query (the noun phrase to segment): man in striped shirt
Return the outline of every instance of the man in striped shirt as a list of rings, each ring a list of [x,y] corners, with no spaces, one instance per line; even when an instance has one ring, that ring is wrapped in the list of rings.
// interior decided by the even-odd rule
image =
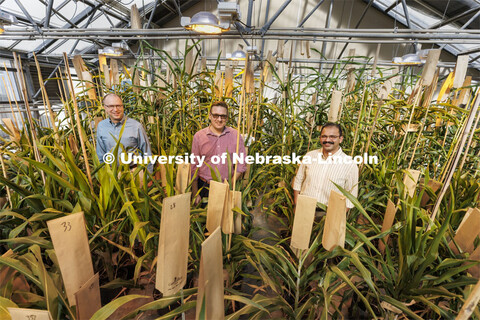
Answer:
[[[335,123],[328,122],[322,127],[321,132],[320,141],[322,148],[308,152],[305,157],[309,156],[312,159],[321,159],[324,161],[317,161],[313,160],[311,164],[301,164],[298,170],[295,178],[293,187],[294,191],[294,203],[296,204],[298,195],[300,194],[312,197],[317,199],[317,201],[328,206],[328,199],[332,190],[341,193],[334,183],[342,187],[356,197],[358,194],[358,166],[350,160],[353,160],[343,152],[340,146],[343,140],[343,134],[341,126]],[[347,158],[347,161],[329,161],[329,157],[336,158],[342,160]],[[346,205],[348,209],[353,208],[353,205],[347,198]]]

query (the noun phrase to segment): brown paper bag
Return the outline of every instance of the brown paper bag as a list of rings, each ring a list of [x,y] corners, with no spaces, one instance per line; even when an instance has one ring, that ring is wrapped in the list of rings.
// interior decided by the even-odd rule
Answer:
[[[12,320],[52,320],[52,319],[48,310],[29,309],[21,308],[13,308],[9,307],[7,308]]]
[[[217,227],[221,226],[222,218],[225,204],[225,200],[227,196],[228,188],[228,184],[218,182],[211,180],[209,186],[209,194],[207,212],[207,216],[206,227],[209,232],[213,232]]]
[[[234,215],[236,214],[234,221],[234,233],[237,234],[241,234],[242,230],[242,215],[239,213],[234,213]],[[239,191],[235,191],[235,193],[233,201],[233,208],[236,209],[242,210],[242,193]]]
[[[453,83],[453,87],[455,88],[459,88],[463,85],[468,67],[469,59],[469,55],[459,55],[458,57],[457,55],[457,60],[455,70]]]
[[[83,77],[82,72],[87,71],[87,69],[84,61],[80,55],[75,55],[72,60],[76,74],[79,79],[83,81],[84,80]]]
[[[438,191],[442,185],[442,183],[438,181],[431,179],[430,179],[427,184],[427,186],[431,188],[434,193]],[[430,197],[427,192],[423,192],[425,193],[423,194],[420,206],[423,207],[425,207],[430,199]]]
[[[217,99],[221,99],[223,94],[223,83],[222,72],[221,70],[217,70],[215,76],[214,82],[215,90],[215,96]]]
[[[405,173],[405,174],[403,182],[405,186],[406,190],[406,191],[410,197],[414,196],[417,183],[417,182],[421,172],[417,170],[409,169],[408,168],[408,173]]]
[[[79,212],[60,218],[48,221],[47,223],[54,249],[56,254],[68,299],[71,306],[75,305],[76,301],[74,294],[88,281],[94,276],[94,274],[88,239],[85,226],[84,216],[83,212]]]
[[[111,89],[112,86],[110,74],[110,67],[106,64],[104,64],[103,67],[103,69],[105,85],[108,89]]]
[[[435,73],[439,59],[441,51],[440,49],[433,49],[431,50],[430,50],[427,56],[426,62],[421,76],[421,80],[423,79],[422,85],[425,86],[430,86],[432,83]]]
[[[164,297],[175,294],[184,287],[187,279],[187,275],[190,221],[190,202],[191,192],[188,193],[166,198],[163,201],[157,260],[156,282],[155,288],[162,292]]]
[[[101,308],[101,300],[99,282],[99,274],[97,273],[89,280],[75,293],[76,303],[76,314],[78,320],[90,319],[96,311]]]
[[[317,199],[303,195],[298,195],[297,201],[292,232],[291,242],[291,246],[295,248],[305,250],[309,248],[311,233],[315,215],[315,211],[316,207]]]
[[[241,207],[241,191],[236,191],[228,190],[226,199],[225,200],[225,204],[222,216],[222,231],[226,234],[231,234],[236,230],[234,225],[239,222],[234,221],[234,216],[233,209],[236,207],[240,209]],[[237,220],[240,215],[240,229],[241,227],[241,215],[237,214]]]
[[[384,217],[384,219],[382,227],[381,232],[383,232],[391,228],[393,224],[394,219],[397,209],[394,203],[389,199],[388,200],[387,205]],[[389,236],[388,235],[381,239],[380,240],[378,246],[379,250],[383,253],[385,249],[386,244],[388,241]]]
[[[178,165],[176,180],[176,189],[179,194],[184,194],[187,187],[190,182],[191,174],[190,168],[190,164],[183,163]]]
[[[468,273],[469,273],[474,277],[478,279],[480,279],[480,264],[476,264],[478,265],[473,266],[468,269]],[[468,259],[471,260],[475,260],[480,261],[480,247],[479,245],[470,256]]]
[[[474,249],[474,241],[476,237],[480,234],[480,210],[477,208],[475,208],[470,210],[465,214],[464,218],[458,228],[455,235],[454,240],[460,249],[464,252],[472,253]],[[451,241],[449,245],[453,252],[457,254],[459,253],[454,243]]]
[[[18,143],[20,142],[20,133],[16,126],[14,124],[11,118],[3,118],[2,121],[3,122],[5,127],[8,129],[10,138],[14,141]]]
[[[199,280],[199,284],[197,297],[196,314],[196,318],[198,320],[203,307],[204,307],[205,319],[211,319],[213,320],[224,319],[224,294],[223,271],[223,260],[221,236],[221,230],[219,226],[202,244],[202,250],[200,263]]]
[[[233,68],[230,64],[225,67],[225,97],[232,97],[233,90],[233,86],[234,72]]]
[[[116,59],[110,59],[110,67],[112,75],[112,84],[115,85],[120,85],[119,76],[118,64]]]
[[[331,251],[337,246],[344,248],[346,225],[346,197],[332,190],[330,194],[322,240],[322,245],[326,250]]]
[[[85,71],[81,73],[85,84],[86,89],[88,90],[87,92],[89,99],[94,100],[98,99],[97,98],[97,94],[96,93],[92,76],[89,71]]]
[[[328,121],[331,122],[337,122],[337,121],[339,117],[339,113],[341,106],[342,95],[342,91],[340,91],[334,90],[332,93],[331,102],[328,117]]]

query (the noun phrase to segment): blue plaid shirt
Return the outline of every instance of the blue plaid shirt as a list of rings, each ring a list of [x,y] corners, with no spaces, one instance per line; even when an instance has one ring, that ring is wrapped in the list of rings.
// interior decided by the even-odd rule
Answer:
[[[126,116],[124,116],[121,122],[115,123],[108,119],[103,120],[98,124],[97,131],[97,140],[96,152],[100,163],[103,163],[103,157],[107,152],[112,152],[118,141],[122,127],[125,123],[125,127],[120,142],[119,153],[116,159],[119,159],[120,153],[125,152],[146,156],[150,156],[152,155],[150,143],[145,130],[139,122]],[[153,164],[148,164],[147,169],[151,172],[153,172]]]

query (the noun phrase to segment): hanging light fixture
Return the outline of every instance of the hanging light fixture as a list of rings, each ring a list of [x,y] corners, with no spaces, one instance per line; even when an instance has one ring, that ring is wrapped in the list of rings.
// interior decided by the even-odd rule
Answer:
[[[228,56],[228,53],[227,55],[227,59],[237,61],[241,61],[246,60],[246,53],[242,50],[236,50]]]
[[[407,54],[401,57],[394,57],[393,62],[394,64],[405,65],[419,65],[425,62],[426,61],[423,61],[417,53],[410,53],[412,54]]]
[[[192,30],[204,34],[218,34],[230,30],[230,26],[232,22],[237,20],[240,18],[239,5],[235,2],[228,2],[222,1],[218,3],[218,17],[211,12],[203,11],[197,13],[191,17],[181,17],[181,25],[188,30]]]
[[[124,52],[124,51],[128,50],[128,46],[123,42],[118,42],[116,43],[112,43],[112,46],[107,46],[102,49],[98,49],[98,54],[102,54],[106,56],[123,56]]]
[[[202,11],[195,14],[191,19],[187,17],[182,17],[182,25],[188,30],[192,30],[200,33],[209,34],[219,34],[226,30],[221,27],[219,23],[219,19],[211,12]]]

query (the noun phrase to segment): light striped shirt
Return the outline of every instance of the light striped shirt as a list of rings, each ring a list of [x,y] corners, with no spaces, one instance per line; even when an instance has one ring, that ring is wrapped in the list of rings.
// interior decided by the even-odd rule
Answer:
[[[300,192],[300,194],[316,198],[318,202],[327,205],[331,190],[333,190],[342,194],[334,184],[335,183],[343,188],[357,198],[358,192],[358,169],[357,164],[353,163],[337,162],[333,161],[330,163],[313,162],[310,164],[301,164],[296,175],[294,182],[293,189]],[[327,159],[323,157],[322,148],[308,152],[305,156],[318,159],[320,157],[325,160]],[[328,157],[349,157],[340,149],[334,154]],[[353,208],[353,204],[347,198],[346,203],[347,208]]]

